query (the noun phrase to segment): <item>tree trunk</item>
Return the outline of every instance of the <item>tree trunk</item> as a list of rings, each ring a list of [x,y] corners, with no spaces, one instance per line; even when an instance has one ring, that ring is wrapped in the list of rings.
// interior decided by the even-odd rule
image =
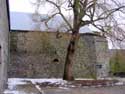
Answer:
[[[6,0],[0,0],[0,94],[3,94],[3,92],[5,88],[7,80],[7,64],[9,60],[9,31],[8,20],[7,9],[6,4]]]
[[[69,81],[74,80],[74,78],[72,70],[73,64],[75,53],[76,48],[78,39],[79,39],[79,34],[77,33],[73,33],[71,36],[71,38],[67,49],[67,53],[65,62],[64,71],[63,78],[64,80],[68,80]]]

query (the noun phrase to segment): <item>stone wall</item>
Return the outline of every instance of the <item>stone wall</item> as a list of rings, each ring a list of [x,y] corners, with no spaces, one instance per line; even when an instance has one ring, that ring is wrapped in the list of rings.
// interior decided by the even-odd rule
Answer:
[[[104,39],[105,38],[95,36],[95,41],[94,39],[95,42],[96,56],[97,67],[96,65],[97,73],[97,77],[99,78],[103,77],[107,77],[109,73],[110,69],[109,68],[109,58],[110,60],[109,55],[108,44],[106,42],[108,41]]]
[[[8,20],[7,11],[6,0],[0,0],[0,94],[3,94],[3,92],[6,86],[7,82],[7,65],[9,62],[9,44],[8,46],[9,42],[9,33]]]
[[[66,53],[66,48],[67,48],[70,36],[70,34],[64,33],[59,33],[61,34],[57,36],[56,33],[48,32],[18,32],[14,31],[16,32],[11,32],[11,48],[11,62],[9,65],[9,69],[8,73],[9,77],[43,77],[41,78],[48,77],[62,77],[64,68],[64,65]],[[101,37],[93,34],[89,34],[85,33],[87,34],[81,34],[80,36],[80,40],[79,40],[75,58],[75,62],[73,68],[74,68],[73,72],[76,78],[77,77],[95,77],[95,76],[97,72],[96,68],[97,60],[96,49],[97,51],[98,46],[95,46],[95,40],[96,38],[100,38]],[[106,42],[100,42],[99,44],[99,48],[101,44],[106,46],[107,42],[105,41]],[[108,48],[105,48],[104,53],[107,53],[106,50]],[[102,38],[102,40],[105,40],[105,38]],[[102,59],[100,60],[104,60],[102,62],[106,60]]]
[[[112,77],[113,75],[113,74],[121,72],[125,73],[125,57],[124,59],[125,54],[125,50],[123,49],[110,49],[110,72]],[[119,76],[120,76],[120,75],[119,74]]]

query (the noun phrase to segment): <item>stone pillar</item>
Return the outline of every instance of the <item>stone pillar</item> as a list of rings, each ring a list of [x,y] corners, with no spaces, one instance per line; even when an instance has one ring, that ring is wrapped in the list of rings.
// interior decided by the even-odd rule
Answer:
[[[0,0],[0,57],[1,55],[0,60],[0,94],[3,94],[3,92],[5,88],[7,80],[7,64],[9,61],[9,53],[8,55],[9,51],[8,48],[9,50],[9,29],[8,22],[7,11],[6,0]]]

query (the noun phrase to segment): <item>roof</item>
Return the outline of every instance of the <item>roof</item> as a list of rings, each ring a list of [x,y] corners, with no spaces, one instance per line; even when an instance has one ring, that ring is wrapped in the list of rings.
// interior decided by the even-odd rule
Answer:
[[[38,21],[36,22],[33,17],[34,17],[32,13],[28,13],[16,12],[10,12],[10,18],[11,30],[15,30],[26,31],[46,31],[47,29],[44,23],[38,22]],[[50,20],[49,27],[50,27],[52,28],[48,31],[56,31],[57,27],[59,27],[59,24],[63,22],[63,20],[60,16],[56,16],[51,22]],[[90,30],[88,26],[87,26],[80,28],[80,33],[88,32],[92,32],[92,30]],[[44,14],[43,13],[41,17],[43,18],[48,17]],[[63,27],[62,29],[61,27],[62,31],[66,31],[66,28]],[[39,18],[38,19],[39,21]]]

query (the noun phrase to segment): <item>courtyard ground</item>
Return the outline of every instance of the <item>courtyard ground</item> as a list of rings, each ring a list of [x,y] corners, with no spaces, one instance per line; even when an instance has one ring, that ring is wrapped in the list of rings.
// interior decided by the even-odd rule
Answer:
[[[67,81],[64,81],[60,79],[23,79],[15,78],[12,78],[8,79],[8,89],[6,89],[4,93],[7,94],[125,94],[125,84],[124,86],[125,79],[118,79],[121,81],[114,84],[116,85],[102,86],[101,85],[95,86],[76,86],[71,84],[69,85]],[[49,84],[47,87],[46,84],[47,84],[49,83]],[[53,86],[54,85],[56,86]]]

